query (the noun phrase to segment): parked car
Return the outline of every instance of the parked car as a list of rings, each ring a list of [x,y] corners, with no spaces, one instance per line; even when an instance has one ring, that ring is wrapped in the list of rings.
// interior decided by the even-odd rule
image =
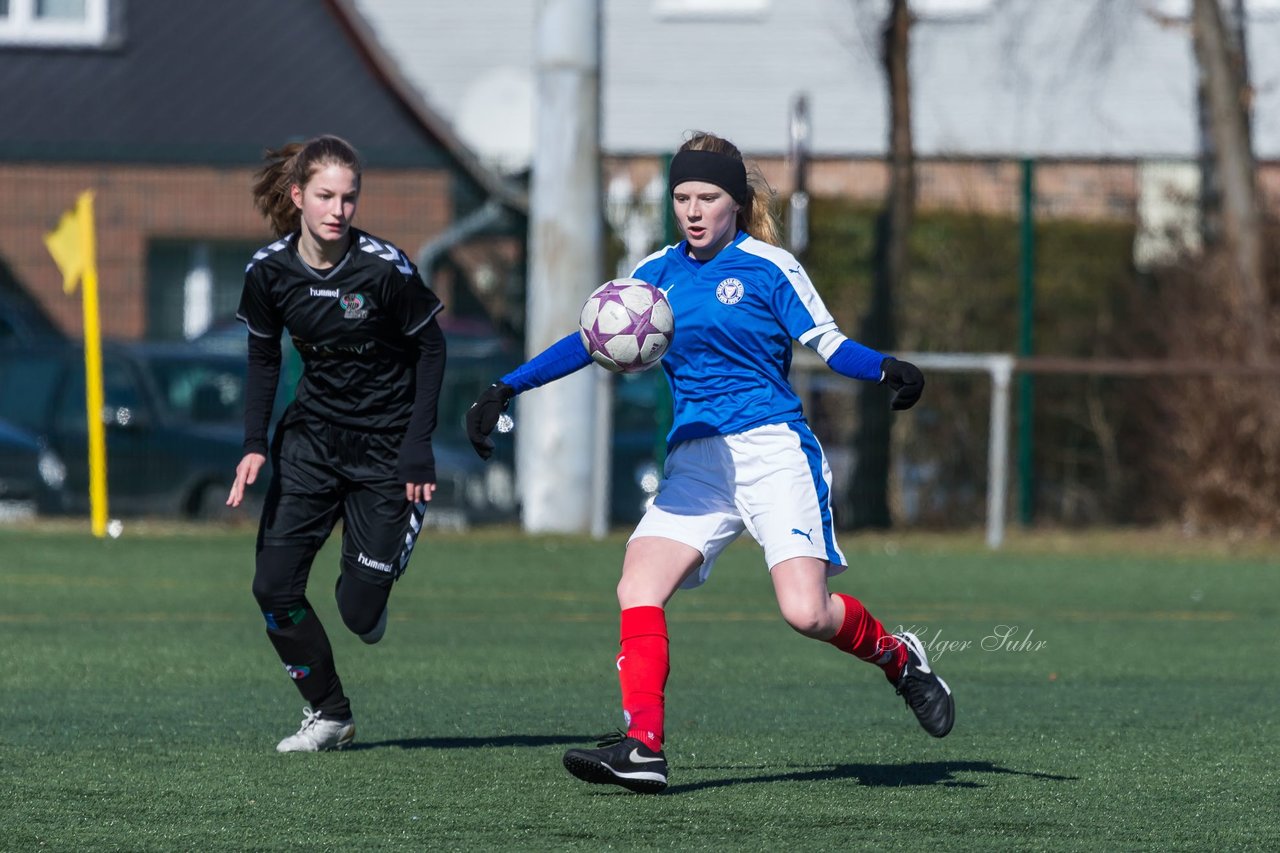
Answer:
[[[243,456],[243,396],[246,365],[244,349],[184,343],[112,342],[103,345],[104,419],[107,430],[107,473],[110,514],[221,519],[255,517],[267,484],[265,479],[249,490],[246,506],[234,511],[224,506],[236,465]],[[39,437],[66,463],[65,486],[51,511],[81,515],[88,512],[88,474],[83,351],[79,344],[0,351],[0,415]],[[439,481],[427,522],[440,526],[456,527],[515,518],[515,494],[510,462],[487,466],[456,439],[439,429],[434,443]],[[282,377],[276,415],[291,398],[293,386]],[[442,421],[455,413],[442,409]]]
[[[0,420],[0,518],[29,517],[58,505],[61,500],[60,494],[65,482],[66,469],[58,455],[36,436],[6,421]]]
[[[65,336],[28,290],[14,278],[6,264],[0,258],[0,304],[4,304],[4,311],[0,313],[0,348],[64,341]]]
[[[102,362],[109,512],[115,516],[147,515],[216,518],[248,516],[253,506],[233,512],[224,506],[227,492],[242,451],[242,402],[245,361],[229,355],[202,352],[186,345],[112,342],[103,345]],[[65,463],[65,483],[55,504],[41,509],[66,514],[87,514],[89,507],[88,429],[85,408],[85,365],[81,345],[67,342],[0,351],[0,416],[36,435]]]

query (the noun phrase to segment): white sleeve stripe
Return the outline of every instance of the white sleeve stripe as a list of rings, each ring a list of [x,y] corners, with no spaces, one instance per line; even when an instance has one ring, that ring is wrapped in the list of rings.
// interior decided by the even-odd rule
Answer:
[[[813,327],[798,338],[802,345],[809,346],[811,341],[824,334],[837,328],[835,322],[830,322]]]
[[[814,322],[823,327],[833,319],[825,304],[800,263],[788,251],[748,236],[738,246],[739,250],[763,259],[773,265],[781,276],[790,286]]]
[[[811,343],[805,343],[824,360],[829,362],[831,358],[839,348],[848,338],[833,326],[815,338],[811,338]]]
[[[257,337],[266,338],[270,338],[271,335],[255,330],[248,320],[244,315],[237,313],[235,318],[246,324],[249,333]]]

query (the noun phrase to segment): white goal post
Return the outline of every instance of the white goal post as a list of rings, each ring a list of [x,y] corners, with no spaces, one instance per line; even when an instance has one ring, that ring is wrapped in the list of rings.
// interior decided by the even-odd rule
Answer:
[[[988,468],[986,541],[989,548],[998,549],[1003,544],[1008,487],[1008,457],[1011,401],[1010,387],[1015,361],[1013,355],[996,353],[980,354],[952,353],[901,353],[897,357],[914,364],[924,371],[987,373],[992,384],[988,449]]]
[[[986,525],[986,544],[992,549],[999,549],[1004,541],[1008,475],[1008,460],[1011,400],[1010,386],[1016,360],[1013,355],[997,353],[967,353],[901,352],[894,356],[917,365],[927,374],[931,372],[984,373],[990,377],[992,389],[990,407]],[[804,399],[806,382],[803,374],[810,371],[829,369],[821,359],[805,347],[796,346],[792,367],[793,382]]]

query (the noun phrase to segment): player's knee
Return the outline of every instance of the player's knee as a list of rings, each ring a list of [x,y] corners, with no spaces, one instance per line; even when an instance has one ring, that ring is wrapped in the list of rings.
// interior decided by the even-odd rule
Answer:
[[[381,610],[372,613],[363,611],[353,612],[340,608],[340,614],[344,624],[348,630],[357,635],[363,635],[369,633],[376,626],[381,615]]]
[[[807,637],[816,638],[824,638],[830,635],[830,620],[824,608],[807,602],[790,602],[780,605],[783,618],[795,631]]]
[[[390,589],[367,582],[357,577],[345,574],[339,579],[335,589],[335,597],[339,612],[344,624],[353,634],[364,635],[373,630],[387,605]]]
[[[271,578],[260,572],[255,575],[252,586],[252,593],[260,608],[264,611],[280,608],[286,608],[289,603],[287,589],[283,588]]]
[[[617,600],[621,609],[626,609],[639,606],[661,606],[665,603],[647,584],[640,582],[634,577],[625,573],[616,587]]]
[[[305,583],[314,554],[314,549],[302,546],[261,547],[257,553],[255,573],[252,585],[253,595],[263,612],[274,609],[288,610],[300,604],[305,599]]]
[[[653,576],[644,572],[625,571],[615,588],[619,605],[622,609],[641,606],[664,606],[674,593],[679,584],[679,577]]]

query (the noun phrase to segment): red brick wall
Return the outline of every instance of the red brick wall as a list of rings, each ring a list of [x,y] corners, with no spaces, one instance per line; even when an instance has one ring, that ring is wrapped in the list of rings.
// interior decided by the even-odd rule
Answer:
[[[95,192],[100,300],[104,336],[139,337],[146,331],[146,267],[148,242],[159,237],[270,242],[271,234],[250,199],[251,168],[121,166],[112,164],[57,166],[0,163],[0,254],[16,276],[69,334],[78,337],[82,330],[80,299],[63,295],[60,275],[42,241],[43,234],[55,227],[62,213],[73,206],[79,193],[89,188]],[[413,257],[422,244],[444,229],[453,217],[449,175],[445,172],[414,170],[366,171],[356,225],[392,242]]]
[[[1043,162],[1035,164],[1037,214],[1049,218],[1132,220],[1135,216],[1138,189],[1136,162]],[[1017,215],[1021,204],[1021,167],[1017,161],[920,160],[917,164],[918,207],[923,210],[945,209]],[[887,188],[888,169],[882,160],[841,160],[821,159],[810,162],[808,174],[809,193],[818,197],[848,197],[874,205],[881,202]],[[641,186],[661,168],[656,158],[607,161],[607,174],[629,173],[635,186]],[[792,191],[793,179],[791,167],[781,158],[754,159],[773,188],[785,197]],[[1273,198],[1280,197],[1280,176],[1276,188]]]
[[[1036,214],[1046,218],[1133,221],[1136,217],[1138,193],[1138,163],[1125,161],[1048,161],[1035,164]],[[1018,161],[921,160],[917,165],[918,206],[923,210],[952,209],[1017,216],[1021,202],[1021,167]],[[878,205],[887,189],[887,168],[882,160],[822,160],[810,162],[808,180],[811,195],[826,197],[847,197]],[[606,159],[606,180],[616,174],[628,174],[634,187],[642,187],[661,167],[657,158]],[[1259,163],[1258,178],[1265,209],[1280,214],[1280,162]],[[785,197],[792,191],[793,176],[790,166],[780,158],[754,160],[775,190]]]

